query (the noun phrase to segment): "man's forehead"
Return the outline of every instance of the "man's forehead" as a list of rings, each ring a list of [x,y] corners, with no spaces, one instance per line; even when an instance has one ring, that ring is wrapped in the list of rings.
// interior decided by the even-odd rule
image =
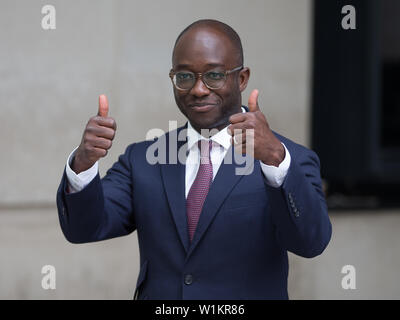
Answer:
[[[218,64],[222,65],[229,64],[230,56],[232,56],[228,53],[234,50],[232,42],[226,34],[217,29],[204,27],[205,28],[195,28],[187,31],[179,40],[174,48],[173,59],[174,64],[182,64],[189,63],[190,60],[195,59],[203,59],[207,60],[207,64]]]
[[[216,45],[231,46],[233,45],[232,42],[226,34],[221,30],[217,27],[207,26],[196,26],[184,33],[179,40],[176,45],[175,49],[177,48],[196,45],[201,45],[212,48]]]

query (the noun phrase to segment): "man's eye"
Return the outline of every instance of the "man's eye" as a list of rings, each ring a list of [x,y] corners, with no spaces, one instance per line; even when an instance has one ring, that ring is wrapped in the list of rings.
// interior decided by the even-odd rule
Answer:
[[[177,79],[181,81],[185,80],[189,80],[193,79],[193,75],[190,73],[177,73],[176,75]]]
[[[218,72],[208,72],[205,76],[211,80],[220,80],[224,78],[224,73]]]

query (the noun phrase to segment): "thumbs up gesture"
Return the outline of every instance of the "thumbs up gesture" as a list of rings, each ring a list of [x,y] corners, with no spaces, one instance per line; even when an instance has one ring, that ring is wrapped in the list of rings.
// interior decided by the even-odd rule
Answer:
[[[243,153],[249,153],[256,159],[261,160],[264,164],[271,165],[278,167],[280,163],[284,160],[285,154],[285,150],[279,139],[274,134],[271,130],[265,116],[261,111],[258,104],[258,100],[259,90],[253,90],[249,97],[248,104],[249,112],[243,113],[239,113],[232,115],[229,119],[231,124],[228,128],[228,133],[232,135],[232,142],[236,151]]]
[[[108,98],[104,95],[99,95],[99,102],[98,113],[95,117],[90,118],[85,128],[81,142],[76,152],[72,163],[71,168],[77,174],[90,168],[102,157],[106,156],[108,151],[112,145],[112,141],[114,138],[116,130],[116,123],[114,119],[108,116],[109,109]]]

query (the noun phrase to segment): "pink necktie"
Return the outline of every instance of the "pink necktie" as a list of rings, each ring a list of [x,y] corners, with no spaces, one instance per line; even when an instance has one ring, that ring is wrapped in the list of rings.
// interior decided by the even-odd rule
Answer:
[[[186,202],[187,217],[188,223],[188,229],[189,233],[190,241],[192,241],[201,212],[213,178],[213,173],[212,164],[210,158],[210,153],[212,146],[212,141],[200,140],[198,142],[198,146],[200,150],[200,163],[198,171],[195,179],[189,191]]]

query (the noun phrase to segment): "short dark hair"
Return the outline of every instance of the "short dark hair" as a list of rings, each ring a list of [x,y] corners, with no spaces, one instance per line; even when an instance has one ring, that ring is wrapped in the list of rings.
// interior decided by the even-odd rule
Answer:
[[[180,39],[186,32],[195,27],[200,26],[215,28],[225,34],[231,41],[233,45],[237,52],[238,63],[242,66],[244,60],[243,49],[240,37],[234,29],[228,25],[224,23],[217,20],[209,19],[203,19],[196,21],[191,24],[184,29],[178,36],[175,42],[174,47],[174,51],[177,44]]]

